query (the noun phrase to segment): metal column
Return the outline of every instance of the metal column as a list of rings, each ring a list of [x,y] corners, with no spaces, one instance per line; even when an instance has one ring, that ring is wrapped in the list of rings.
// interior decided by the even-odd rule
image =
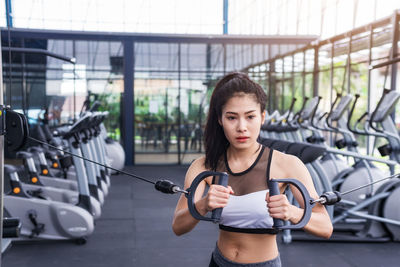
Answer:
[[[181,43],[179,43],[178,46],[178,139],[177,147],[178,151],[178,163],[180,166],[182,162],[181,157],[181,118],[182,120],[181,115]]]
[[[350,33],[348,49],[347,60],[346,68],[347,72],[347,93],[350,94],[351,90],[351,59],[352,45],[353,35],[354,34]]]
[[[123,110],[121,110],[123,134],[122,138],[123,142],[123,146],[126,154],[125,165],[134,165],[134,151],[135,153],[134,144],[134,119],[135,115],[134,110],[134,70],[134,48],[132,40],[126,40],[123,42],[124,50],[124,89],[123,106]]]
[[[13,27],[12,10],[12,5],[11,0],[5,0],[6,10],[6,19],[7,27]]]
[[[270,84],[269,101],[270,103],[269,108],[269,112],[272,113],[275,109],[276,111],[277,107],[276,102],[277,104],[276,97],[276,78],[275,65],[275,61],[274,61],[270,63],[270,69],[269,71],[271,76],[269,80],[270,80]]]
[[[295,73],[294,66],[295,64],[294,55],[292,55],[292,71],[291,80],[292,96],[294,97],[296,92],[295,91],[295,76],[294,71]]]
[[[368,68],[367,79],[367,112],[370,113],[371,107],[371,68]],[[368,47],[368,66],[371,66],[372,62],[372,55],[373,39],[374,29],[372,25],[370,25],[370,33]],[[367,151],[367,155],[373,154],[372,153],[371,148],[374,145],[369,143],[374,139],[369,137],[371,136],[367,136],[367,143],[366,141],[367,147],[366,146]]]
[[[302,94],[303,100],[306,96],[306,91],[305,93],[306,89],[306,51],[303,51],[303,64],[302,81]]]
[[[335,42],[331,43],[331,52],[330,77],[330,97],[329,101],[330,105],[331,106],[334,100],[333,92],[334,90],[334,72],[335,74],[334,67],[334,60],[335,46]],[[329,132],[329,145],[332,146],[333,146],[334,142],[334,134],[331,132]]]
[[[281,95],[281,109],[278,110],[281,110],[282,114],[285,112],[285,58],[282,58],[282,64],[281,81],[282,86]]]
[[[224,0],[223,3],[223,34],[228,34],[228,4],[229,4],[228,0]]]
[[[313,80],[313,96],[317,96],[319,92],[319,55],[319,47],[315,47],[314,50],[314,63]]]
[[[3,223],[3,205],[4,183],[4,136],[0,134],[0,247],[2,250]],[[3,105],[3,81],[2,62],[2,53],[0,53],[0,105]],[[0,267],[1,267],[1,253],[0,251]],[[1,50],[1,42],[0,44],[0,52]],[[2,117],[5,114],[1,114]]]
[[[389,60],[391,60],[395,59],[398,55],[398,51],[399,31],[399,17],[400,17],[397,10],[396,10],[392,18],[393,29],[392,36],[392,48]],[[391,66],[391,85],[390,89],[392,90],[396,90],[397,69],[397,63],[393,63]]]

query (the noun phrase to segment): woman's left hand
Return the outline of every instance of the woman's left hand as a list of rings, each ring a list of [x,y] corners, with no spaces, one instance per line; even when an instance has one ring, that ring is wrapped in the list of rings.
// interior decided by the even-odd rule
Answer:
[[[300,214],[300,218],[298,218],[299,212],[299,208],[290,204],[286,196],[287,195],[282,194],[276,195],[270,197],[268,192],[265,199],[267,203],[267,206],[270,216],[274,218],[285,220],[285,221],[289,220],[293,223],[297,223],[301,218],[301,212]]]

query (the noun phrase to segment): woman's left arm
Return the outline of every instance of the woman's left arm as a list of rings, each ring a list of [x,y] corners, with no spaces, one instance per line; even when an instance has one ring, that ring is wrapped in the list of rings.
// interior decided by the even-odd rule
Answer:
[[[267,203],[270,215],[275,218],[286,220],[290,220],[293,224],[297,223],[301,220],[304,210],[304,202],[301,194],[297,188],[290,184],[290,188],[295,198],[300,205],[300,208],[290,204],[287,199],[286,195],[282,194],[270,197],[267,194]],[[308,223],[303,229],[314,235],[328,239],[332,235],[333,227],[330,218],[324,206],[318,203],[313,208],[311,217]],[[311,197],[315,199],[319,197],[316,191],[311,177],[305,165],[297,157],[286,155],[288,163],[286,166],[291,166],[291,168],[287,168],[287,178],[295,178],[305,185]]]

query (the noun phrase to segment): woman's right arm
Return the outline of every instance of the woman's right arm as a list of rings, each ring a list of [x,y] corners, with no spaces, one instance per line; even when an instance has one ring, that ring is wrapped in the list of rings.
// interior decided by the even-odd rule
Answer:
[[[227,188],[223,186],[210,184],[212,183],[212,177],[208,177],[201,182],[197,188],[194,198],[197,211],[204,216],[207,212],[217,208],[221,208],[225,207],[228,201],[229,195],[233,193],[232,189],[229,187]],[[186,197],[182,194],[179,199],[175,211],[172,226],[174,233],[179,236],[192,230],[200,220],[193,218],[188,209]],[[203,157],[193,162],[186,174],[184,187],[185,189],[189,188],[192,182],[197,175],[205,170],[204,165],[204,159]],[[211,185],[206,196],[202,197],[207,184]]]

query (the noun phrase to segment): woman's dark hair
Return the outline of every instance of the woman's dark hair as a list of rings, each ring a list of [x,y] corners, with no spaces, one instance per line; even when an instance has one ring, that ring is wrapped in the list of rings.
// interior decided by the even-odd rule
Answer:
[[[204,133],[205,155],[205,167],[215,170],[221,157],[226,151],[229,145],[229,143],[219,122],[222,116],[222,109],[229,99],[239,93],[250,94],[254,95],[257,103],[259,103],[261,108],[261,112],[263,112],[266,105],[267,97],[260,85],[252,81],[245,73],[235,72],[226,75],[217,83],[210,99],[209,110]]]

